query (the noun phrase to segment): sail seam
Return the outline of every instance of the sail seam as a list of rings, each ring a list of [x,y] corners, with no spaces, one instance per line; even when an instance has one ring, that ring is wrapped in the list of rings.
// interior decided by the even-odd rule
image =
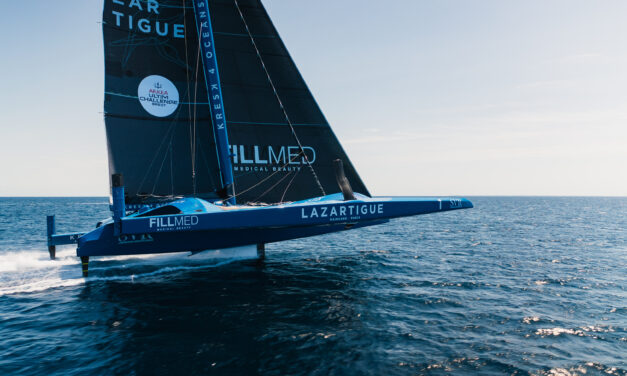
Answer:
[[[119,93],[107,91],[105,91],[105,94],[110,95],[127,98],[132,99],[139,99],[139,97],[137,96]],[[179,102],[179,104],[188,105],[195,105],[193,104],[200,105],[208,105],[211,103],[205,102]]]
[[[246,34],[237,33],[219,32],[214,32],[214,34],[219,35],[227,36],[244,37],[248,37],[248,35]],[[261,38],[276,39],[276,36],[270,35],[257,34],[253,37]]]
[[[241,121],[227,121],[228,123],[244,125],[263,125],[278,126],[282,126],[289,125],[286,123],[273,123],[261,122]],[[315,123],[292,123],[293,125],[298,126],[327,126],[327,124]]]

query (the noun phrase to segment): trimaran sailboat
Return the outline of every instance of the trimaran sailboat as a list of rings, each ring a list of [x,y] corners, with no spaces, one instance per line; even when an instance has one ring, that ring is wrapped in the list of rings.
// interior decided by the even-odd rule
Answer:
[[[353,229],[384,223],[389,219],[473,207],[469,200],[458,198],[424,198],[372,197],[335,136],[285,47],[260,0],[105,0],[103,18],[105,57],[105,119],[111,177],[111,218],[98,224],[93,231],[86,233],[56,234],[54,216],[48,216],[48,249],[54,259],[56,245],[75,244],[87,277],[89,257],[174,252],[189,252],[245,246],[257,247],[259,257],[264,257],[264,245],[268,243]]]

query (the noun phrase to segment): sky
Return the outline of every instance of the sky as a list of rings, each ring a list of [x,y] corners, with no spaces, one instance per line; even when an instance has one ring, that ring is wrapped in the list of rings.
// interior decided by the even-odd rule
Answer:
[[[375,195],[563,195],[627,196],[627,2],[623,0],[481,0],[384,0],[262,0],[287,47],[334,130],[369,189]],[[0,5],[0,196],[108,196],[108,166],[102,109],[104,77],[100,0],[1,0]]]

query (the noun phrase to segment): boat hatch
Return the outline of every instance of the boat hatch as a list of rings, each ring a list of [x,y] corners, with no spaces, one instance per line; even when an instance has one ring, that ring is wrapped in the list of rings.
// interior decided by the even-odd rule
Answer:
[[[146,212],[139,215],[137,217],[159,216],[166,215],[173,215],[182,214],[183,212],[182,210],[175,206],[171,205],[166,205]]]

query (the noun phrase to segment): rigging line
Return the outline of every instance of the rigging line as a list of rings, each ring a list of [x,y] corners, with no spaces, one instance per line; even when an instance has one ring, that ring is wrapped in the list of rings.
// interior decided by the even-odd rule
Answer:
[[[193,131],[193,136],[192,159],[192,163],[193,169],[192,173],[193,193],[195,197],[197,193],[196,170],[196,149],[197,145],[196,141],[196,137],[197,109],[198,82],[199,75],[199,71],[201,54],[201,41],[199,37],[198,39],[199,43],[198,48],[196,63],[195,79],[194,88],[194,98]],[[202,27],[200,30],[202,31]]]
[[[140,183],[136,192],[136,195],[140,195],[139,194],[156,160],[160,153],[163,146],[165,145],[169,135],[174,133],[176,123],[172,122],[172,123],[169,127],[165,133],[160,145],[156,150],[154,155]]]
[[[272,191],[272,190],[286,179],[291,175],[292,175],[292,172],[290,172],[280,179],[273,185],[265,191],[259,196],[252,201],[252,202],[256,202],[268,193]],[[297,173],[294,173],[294,175],[295,177]]]
[[[166,160],[169,153],[166,151],[160,167],[155,179],[151,193],[152,194],[154,194],[161,175],[162,170]],[[169,150],[171,154],[172,148],[172,141],[174,137],[175,132],[172,132],[169,143]]]
[[[174,148],[170,147],[170,178],[171,186],[172,196],[173,198],[175,194],[174,187],[174,181],[173,162],[173,149]]]
[[[183,106],[179,106],[175,113],[170,121],[170,124],[165,132],[160,144],[155,150],[155,152],[147,169],[139,185],[135,195],[139,196],[142,188],[152,169],[152,167],[157,159],[162,148],[165,144],[171,132],[172,134],[169,138],[173,138],[176,130],[177,124],[177,120],[180,116]]]
[[[267,78],[275,95],[281,109],[295,139],[305,159],[310,170],[314,177],[319,188],[325,197],[326,193],[313,167],[304,151],[304,149],[296,133],[293,125],[282,102],[272,79],[266,66],[252,34],[237,0],[233,0],[254,48],[263,68]]]
[[[206,167],[207,176],[208,176],[212,187],[214,190],[218,190],[218,186],[214,181],[211,169],[211,165],[209,162],[204,149],[203,147],[198,147],[199,153],[199,158],[202,158],[202,161]],[[201,143],[201,141],[199,141],[199,146]]]
[[[296,177],[300,172],[298,169],[286,187],[281,197],[281,198],[280,202],[282,203],[284,202],[284,198]]]
[[[245,193],[246,193],[259,186],[280,172],[282,172],[283,167],[284,168],[293,162],[298,157],[304,154],[298,153],[291,159],[286,163],[279,168],[274,172],[265,178],[245,190],[241,191],[236,194],[232,196],[229,196],[229,198],[236,198]]]
[[[169,136],[172,141],[177,128],[176,118],[178,118],[181,112],[183,106],[179,106],[175,113],[174,118],[170,122],[170,124],[164,135],[160,144],[156,150],[154,155],[142,179],[136,192],[136,195],[139,195],[140,191],[144,184],[149,174],[161,151],[162,147],[164,147]],[[165,159],[167,155],[167,149],[165,149],[164,154]]]
[[[189,70],[190,67],[189,62],[188,43],[187,36],[187,15],[186,0],[182,0],[183,7],[184,23],[185,36],[184,40],[185,50],[186,70],[187,86],[187,95],[189,103],[188,106],[188,119],[190,119],[189,127],[190,139],[190,148],[192,168],[192,177],[193,193],[196,194],[195,173],[195,163],[194,152],[195,154],[193,137],[194,131],[192,127],[192,107],[190,95],[191,95],[190,81]],[[195,109],[195,103],[194,106]]]

